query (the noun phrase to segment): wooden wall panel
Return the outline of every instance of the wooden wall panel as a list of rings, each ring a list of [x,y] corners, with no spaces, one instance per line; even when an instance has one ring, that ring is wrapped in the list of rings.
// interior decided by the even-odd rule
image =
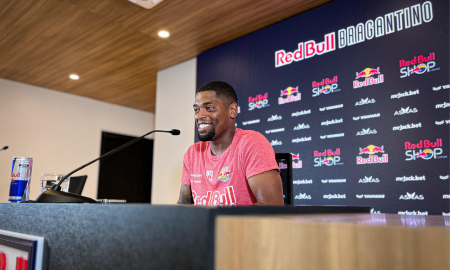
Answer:
[[[152,9],[147,10],[125,0],[15,0],[17,1],[0,1],[0,77],[16,81],[91,98],[150,112],[155,112],[156,72],[195,57],[201,52],[257,30],[329,1],[295,0],[166,0]],[[162,39],[157,36],[158,30],[168,30],[172,35],[167,39]],[[72,73],[80,75],[80,81],[72,81],[67,76]]]
[[[248,217],[238,216],[218,217],[216,222],[215,237],[215,270],[231,269],[236,270],[273,270],[277,269],[320,270],[377,270],[384,269],[407,270],[437,269],[442,270],[450,269],[450,227],[445,227],[444,216],[432,216],[428,218],[440,220],[440,225],[432,224],[422,227],[412,227],[393,225],[370,225],[371,218],[370,214],[359,215],[359,223],[352,221],[352,215],[328,215],[328,220],[320,220],[311,215],[310,220],[302,219],[260,216]],[[382,214],[388,220],[388,224],[395,219],[401,220],[401,216],[392,214]],[[360,219],[364,216],[368,217],[366,221]],[[344,216],[348,220],[343,220],[340,216]]]

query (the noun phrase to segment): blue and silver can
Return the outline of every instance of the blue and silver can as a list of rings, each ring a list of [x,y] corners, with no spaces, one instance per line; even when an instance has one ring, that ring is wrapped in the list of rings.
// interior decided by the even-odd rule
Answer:
[[[17,203],[22,201],[22,196],[24,199],[24,201],[28,201],[29,197],[30,186],[32,170],[33,159],[25,157],[14,157],[12,162],[11,181],[10,185],[9,202],[13,203]]]

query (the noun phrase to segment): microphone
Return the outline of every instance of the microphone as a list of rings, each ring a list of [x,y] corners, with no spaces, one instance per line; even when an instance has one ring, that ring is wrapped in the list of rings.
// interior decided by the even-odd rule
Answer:
[[[6,146],[5,146],[1,149],[0,150],[0,151],[5,150],[6,150],[10,147]],[[178,134],[174,134],[172,135],[176,135],[180,134],[180,131],[178,130],[171,130],[174,131],[178,131]]]
[[[35,202],[42,203],[96,203],[96,201],[90,198],[75,194],[71,193],[62,192],[60,186],[68,177],[95,162],[117,153],[118,152],[136,143],[152,133],[157,132],[171,133],[173,135],[179,135],[181,130],[173,129],[169,131],[160,130],[156,130],[149,132],[122,145],[89,162],[72,171],[63,177],[58,184],[54,185],[51,189],[44,192],[38,196]]]

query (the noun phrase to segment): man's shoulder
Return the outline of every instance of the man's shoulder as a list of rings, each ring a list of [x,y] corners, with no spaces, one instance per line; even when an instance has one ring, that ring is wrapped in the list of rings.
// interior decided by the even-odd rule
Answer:
[[[208,149],[209,142],[204,142],[200,141],[192,145],[188,148],[187,153],[196,153],[206,151],[207,147]]]
[[[255,142],[261,142],[266,143],[266,142],[270,144],[266,137],[260,133],[252,130],[242,130],[241,128],[241,132],[240,143],[249,144],[251,144]]]

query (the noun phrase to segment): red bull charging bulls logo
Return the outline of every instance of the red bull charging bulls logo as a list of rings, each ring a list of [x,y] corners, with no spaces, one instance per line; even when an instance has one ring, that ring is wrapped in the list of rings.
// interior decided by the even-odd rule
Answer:
[[[403,74],[399,77],[402,78],[408,77],[414,74],[423,74],[426,72],[435,71],[441,69],[439,68],[435,68],[436,64],[435,59],[435,53],[433,52],[428,56],[421,56],[423,55],[415,56],[412,60],[408,61],[404,60],[400,60],[400,73]]]
[[[357,156],[356,161],[358,165],[366,164],[387,163],[388,163],[388,154],[386,154],[384,150],[384,146],[379,147],[374,145],[370,145],[362,149],[361,147],[359,150],[359,155],[361,156]],[[375,154],[383,154],[380,156]],[[364,156],[367,155],[369,156]]]
[[[292,158],[292,168],[295,169],[302,168],[302,160],[300,160],[300,156],[299,153],[295,154],[292,154],[291,152]]]
[[[225,182],[229,181],[230,178],[232,174],[230,170],[230,167],[228,166],[224,167],[223,167],[220,172],[218,176],[218,181]]]
[[[375,69],[373,68],[367,68],[360,72],[356,72],[356,77],[354,81],[353,82],[353,88],[355,89],[372,85],[382,83],[384,82],[384,75],[380,73],[380,69],[379,67]],[[364,79],[364,81],[359,81],[360,77]],[[375,75],[379,75],[376,77],[375,79]]]
[[[316,151],[314,151],[314,161],[315,165],[314,166],[316,167],[324,165],[328,166],[339,165],[343,165],[343,163],[339,163],[340,159],[340,148],[338,148],[334,151],[330,149],[327,149],[322,152]]]
[[[420,140],[418,143],[414,144],[410,142],[405,142],[405,150],[406,150],[405,154],[407,158],[404,160],[408,161],[420,159],[428,160],[432,159],[447,158],[447,156],[441,156],[443,152],[442,145],[442,139],[436,139],[436,141],[434,142],[427,140]]]
[[[281,94],[279,98],[278,99],[278,104],[282,104],[289,103],[301,100],[301,94],[298,90],[298,86],[296,87],[288,87],[284,90],[281,90]]]
[[[312,97],[314,97],[318,96],[322,94],[328,94],[336,92],[338,92],[342,89],[338,89],[338,76],[334,76],[332,79],[326,78],[319,82],[313,81],[312,84],[313,89],[312,90],[313,94]]]

